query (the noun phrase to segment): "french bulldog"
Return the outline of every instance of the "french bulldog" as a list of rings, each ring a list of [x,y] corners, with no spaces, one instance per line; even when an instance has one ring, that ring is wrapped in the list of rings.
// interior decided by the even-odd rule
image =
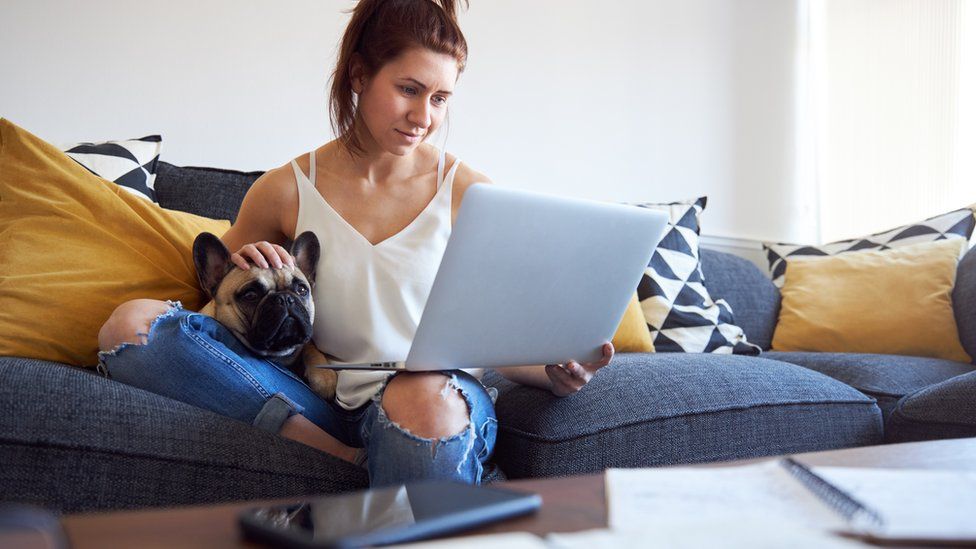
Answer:
[[[278,363],[305,379],[314,392],[327,399],[335,399],[336,371],[315,366],[328,363],[328,358],[311,342],[314,307],[312,296],[320,247],[317,237],[309,230],[296,238],[289,253],[295,258],[296,268],[268,269],[252,266],[247,270],[240,269],[230,259],[231,253],[217,236],[207,232],[198,235],[193,244],[193,258],[201,287],[211,300],[198,312],[215,319],[233,333],[241,343],[256,355]]]

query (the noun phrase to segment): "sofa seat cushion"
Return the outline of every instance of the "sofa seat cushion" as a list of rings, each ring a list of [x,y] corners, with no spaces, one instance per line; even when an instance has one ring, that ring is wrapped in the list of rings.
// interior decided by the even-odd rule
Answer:
[[[635,467],[724,460],[872,444],[882,442],[882,416],[873,399],[827,376],[787,363],[755,357],[728,355],[674,353],[644,354],[618,354],[611,365],[600,371],[580,393],[561,399],[544,390],[513,384],[494,371],[487,371],[484,382],[500,389],[496,406],[500,429],[494,458],[509,477],[570,475],[600,471],[608,467]]]
[[[73,512],[206,503],[336,492],[367,487],[368,480],[365,470],[296,442],[254,428],[249,425],[107,379],[93,373],[50,362],[2,357],[0,366],[0,458],[0,481],[6,500],[35,504],[63,512]]]
[[[950,438],[976,437],[976,370],[916,391],[902,398],[887,419],[885,436],[887,442],[904,442]]]
[[[895,355],[842,353],[798,352],[782,352],[770,351],[762,355],[768,358],[802,366],[821,373],[843,382],[876,399],[886,418],[900,398],[919,389],[974,370],[974,365],[941,359]]]

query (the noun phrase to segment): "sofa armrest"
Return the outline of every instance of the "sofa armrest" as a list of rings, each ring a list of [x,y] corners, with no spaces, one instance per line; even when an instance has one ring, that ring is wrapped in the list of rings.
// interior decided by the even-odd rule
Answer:
[[[895,409],[889,417],[885,430],[885,438],[887,442],[904,442],[937,439],[971,437],[976,436],[976,401],[973,397],[976,392],[976,370],[924,388],[907,395],[900,399]]]
[[[957,270],[957,277],[952,297],[955,316],[959,333],[960,340],[964,348],[976,364],[976,248],[972,248],[961,260]]]
[[[725,299],[731,306],[736,324],[743,329],[749,342],[758,345],[765,350],[769,350],[780,307],[780,293],[767,276],[751,262],[743,258],[727,253],[713,250],[701,249],[701,261],[705,285],[714,300]]]

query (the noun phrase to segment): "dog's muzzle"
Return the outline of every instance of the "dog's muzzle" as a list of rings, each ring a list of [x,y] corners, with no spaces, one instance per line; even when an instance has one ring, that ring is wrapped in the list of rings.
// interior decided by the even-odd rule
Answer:
[[[309,313],[299,298],[288,292],[280,292],[271,295],[264,299],[256,311],[251,323],[249,338],[250,344],[258,351],[272,354],[290,350],[296,346],[305,344],[311,339],[312,333]]]

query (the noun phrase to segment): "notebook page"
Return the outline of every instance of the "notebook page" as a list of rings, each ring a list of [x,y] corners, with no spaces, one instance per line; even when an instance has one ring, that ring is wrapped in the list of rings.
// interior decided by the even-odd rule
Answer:
[[[706,522],[689,517],[679,522],[651,520],[643,530],[616,531],[607,529],[601,529],[570,533],[552,533],[545,537],[548,549],[617,549],[626,548],[697,549],[706,548],[739,549],[864,549],[864,544],[820,530],[799,526],[794,523],[785,523],[754,520],[710,520]]]
[[[879,529],[867,531],[861,530],[854,533],[868,533],[878,537],[894,539],[948,540],[961,539],[976,540],[976,473],[938,470],[825,467],[813,467],[814,472],[880,514],[885,519],[885,525]]]
[[[706,468],[610,469],[606,471],[606,485],[609,527],[618,530],[646,529],[649,521],[685,521],[690,517],[704,521],[722,522],[739,519],[746,521],[788,522],[804,527],[820,529],[840,529],[844,524],[843,519],[820,501],[774,460],[758,464],[733,467]]]

